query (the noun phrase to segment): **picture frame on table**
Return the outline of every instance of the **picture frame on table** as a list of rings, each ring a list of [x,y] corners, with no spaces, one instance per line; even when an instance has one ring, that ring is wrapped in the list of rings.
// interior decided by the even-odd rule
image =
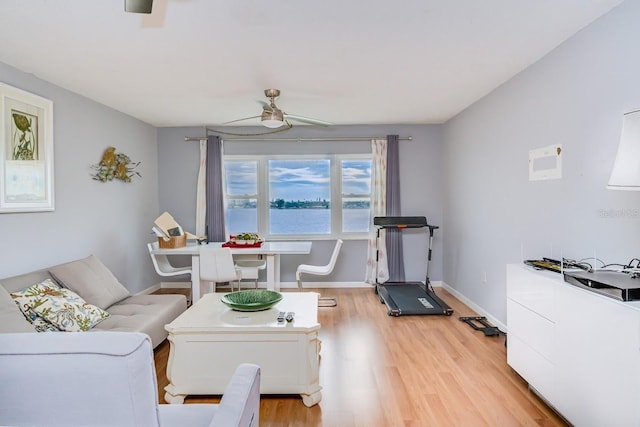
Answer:
[[[53,101],[0,82],[0,213],[54,211],[54,195],[53,120]]]

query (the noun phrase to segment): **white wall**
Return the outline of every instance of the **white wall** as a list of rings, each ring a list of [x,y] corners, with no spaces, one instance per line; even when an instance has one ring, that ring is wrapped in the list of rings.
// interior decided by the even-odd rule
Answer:
[[[158,213],[157,160],[156,128],[4,64],[0,62],[0,81],[54,101],[54,133],[55,212],[0,214],[0,278],[15,275],[94,254],[102,260],[131,292],[140,291],[159,282],[152,267],[145,243],[151,240],[150,228]],[[137,168],[143,178],[134,178],[132,183],[115,182],[103,183],[91,179],[91,165],[99,162],[104,151],[110,145],[142,164]]]
[[[384,136],[391,134],[414,137],[412,142],[400,141],[401,187],[402,215],[425,215],[429,222],[438,225],[442,225],[442,150],[440,126],[434,125],[411,126],[407,125],[381,125],[377,126],[333,126],[329,128],[298,126],[280,135],[284,137],[315,137]],[[204,136],[204,128],[163,128],[158,130],[158,151],[159,165],[160,209],[169,211],[186,230],[195,230],[195,189],[199,156],[198,142],[184,142],[185,136],[198,137]],[[366,243],[362,241],[346,241],[334,272],[331,276],[322,278],[322,281],[344,282],[363,282],[366,262]],[[424,229],[404,231],[405,250],[405,267],[407,280],[424,280],[426,273],[427,233]],[[295,270],[299,263],[324,264],[328,261],[335,241],[314,241],[311,256],[291,256],[282,258],[282,282],[295,282]],[[442,280],[442,236],[436,232],[430,278],[436,281]],[[282,143],[264,142],[272,153],[283,153]],[[248,133],[255,133],[257,128],[243,129]]]
[[[635,83],[640,71],[639,41],[640,37],[640,2],[629,0],[577,34],[554,51],[466,110],[444,126],[445,195],[444,200],[444,281],[498,319],[505,322],[505,264],[532,258],[548,257],[581,259],[596,256],[608,263],[625,263],[640,255],[640,193],[605,190],[615,156],[624,112],[640,107],[640,85]],[[552,144],[563,144],[563,176],[561,180],[528,182],[528,150]],[[487,273],[487,283],[482,282],[483,271]],[[602,213],[621,212],[613,217]]]

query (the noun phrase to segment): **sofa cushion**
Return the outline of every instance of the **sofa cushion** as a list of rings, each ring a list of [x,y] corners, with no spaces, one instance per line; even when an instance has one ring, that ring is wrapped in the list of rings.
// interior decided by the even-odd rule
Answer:
[[[87,331],[104,319],[109,317],[109,313],[93,305],[87,303],[73,291],[59,287],[50,278],[21,291],[10,294],[18,303],[21,308],[29,308],[28,312],[23,311],[29,317],[33,314],[54,326],[60,330],[72,332]],[[38,319],[33,319],[34,325]]]
[[[164,327],[186,310],[187,306],[185,295],[177,295],[167,294],[165,295],[140,295],[132,296],[114,305],[109,308],[110,317],[97,325],[93,330],[114,331],[129,331],[142,332],[150,336],[154,348],[166,338],[168,334]]]
[[[18,306],[11,297],[4,287],[0,286],[0,333],[35,332],[34,326],[30,324],[20,310]]]
[[[1,284],[9,294],[13,292],[19,291],[36,283],[39,283],[47,279],[53,279],[53,278],[47,269],[41,269],[16,276],[0,279]]]
[[[128,291],[116,278],[106,266],[95,256],[91,255],[89,257],[56,266],[49,269],[50,272],[57,281],[65,287],[70,289],[76,293],[86,301],[102,309],[106,309],[112,305],[126,298],[130,295]]]

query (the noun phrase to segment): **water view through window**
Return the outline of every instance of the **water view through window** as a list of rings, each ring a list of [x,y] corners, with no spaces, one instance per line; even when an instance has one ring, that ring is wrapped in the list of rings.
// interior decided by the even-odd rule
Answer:
[[[342,160],[339,164],[339,174],[332,178],[332,160],[327,158],[315,159],[304,158],[302,159],[270,159],[265,162],[266,174],[260,175],[260,162],[243,160],[225,161],[226,203],[226,227],[229,233],[252,232],[275,235],[331,234],[333,232],[368,232],[370,220],[371,164],[370,159]],[[267,195],[259,196],[258,176],[268,176]],[[268,230],[259,230],[259,212],[265,212],[268,216]],[[342,208],[337,221],[338,230],[332,225],[332,209]],[[339,199],[335,207],[332,202],[332,194]],[[331,185],[340,185],[341,191],[337,192]],[[260,200],[265,201],[262,207]]]
[[[269,190],[270,208],[269,227],[271,234],[331,234],[331,194],[330,163],[329,159],[318,159],[316,160],[269,160],[268,164],[269,178]]]

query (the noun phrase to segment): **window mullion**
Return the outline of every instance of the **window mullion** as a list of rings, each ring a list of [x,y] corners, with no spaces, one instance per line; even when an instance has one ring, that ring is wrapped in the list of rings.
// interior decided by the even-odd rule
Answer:
[[[335,155],[331,157],[331,221],[332,225],[331,230],[332,235],[339,236],[342,229],[342,163],[340,158]]]
[[[265,235],[272,234],[268,227],[270,214],[269,197],[269,179],[268,162],[265,156],[260,156],[258,160],[258,217],[258,230],[261,235]]]

